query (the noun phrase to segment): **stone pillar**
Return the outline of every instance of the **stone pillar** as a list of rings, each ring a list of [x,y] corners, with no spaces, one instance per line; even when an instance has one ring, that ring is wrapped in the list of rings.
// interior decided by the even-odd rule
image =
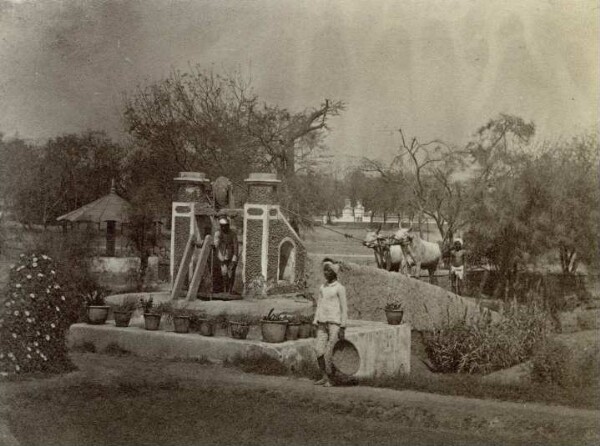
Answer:
[[[212,232],[212,227],[209,214],[211,206],[208,196],[208,186],[210,182],[202,172],[180,172],[178,177],[174,179],[177,186],[176,199],[172,204],[171,252],[170,263],[171,284],[177,272],[188,238],[197,225],[200,232],[200,239]]]
[[[249,192],[247,203],[257,204],[272,205],[278,204],[276,197],[277,188],[281,180],[277,179],[276,174],[266,173],[251,173],[248,178],[244,181],[248,184]]]
[[[269,217],[277,217],[279,211],[276,196],[277,188],[280,182],[275,174],[265,173],[251,173],[249,178],[245,180],[249,188],[248,199],[244,206],[244,234],[242,258],[243,262],[243,271],[244,293],[255,295],[264,295],[266,291],[266,282],[268,278],[269,226]]]

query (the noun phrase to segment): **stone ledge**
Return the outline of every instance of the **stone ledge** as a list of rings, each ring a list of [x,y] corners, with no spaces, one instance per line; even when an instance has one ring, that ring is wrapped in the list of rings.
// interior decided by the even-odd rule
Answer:
[[[297,368],[304,361],[315,361],[313,346],[315,339],[303,339],[276,344],[266,343],[259,340],[238,340],[227,337],[205,337],[195,333],[181,334],[170,331],[148,331],[138,327],[115,327],[111,321],[103,325],[73,324],[69,330],[68,341],[69,348],[75,348],[91,342],[99,353],[111,344],[139,356],[181,359],[198,359],[202,358],[214,361],[230,360],[236,357],[248,357],[265,355],[278,360],[290,368]],[[407,323],[395,326],[375,322],[359,321],[349,321],[346,338],[357,349],[360,359],[359,371],[353,376],[360,378],[379,376],[387,376],[410,372],[410,327]]]

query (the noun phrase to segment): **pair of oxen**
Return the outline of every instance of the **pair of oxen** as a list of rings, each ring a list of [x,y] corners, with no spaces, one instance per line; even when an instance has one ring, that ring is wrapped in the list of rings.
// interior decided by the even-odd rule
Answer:
[[[375,231],[368,231],[364,241],[363,245],[374,250],[375,257],[378,268],[399,272],[405,275],[419,277],[421,269],[426,269],[429,273],[429,279],[430,283],[435,283],[435,272],[441,259],[442,255],[440,246],[436,243],[426,241],[421,239],[418,235],[413,233],[411,229],[403,228],[392,234],[385,235],[380,233],[381,227]]]

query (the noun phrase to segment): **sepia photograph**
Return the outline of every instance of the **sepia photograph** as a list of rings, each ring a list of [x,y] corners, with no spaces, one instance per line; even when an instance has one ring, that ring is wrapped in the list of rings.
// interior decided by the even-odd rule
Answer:
[[[0,0],[0,446],[407,445],[600,445],[600,0]]]

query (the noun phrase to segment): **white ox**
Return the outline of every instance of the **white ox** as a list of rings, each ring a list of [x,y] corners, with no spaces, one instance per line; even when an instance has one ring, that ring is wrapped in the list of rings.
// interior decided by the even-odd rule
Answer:
[[[369,230],[366,235],[363,245],[374,250],[375,257],[378,268],[390,271],[399,271],[404,274],[408,274],[408,262],[400,245],[391,243],[393,236],[387,236],[380,234],[380,228],[376,231]]]
[[[435,273],[442,255],[440,247],[437,243],[430,242],[422,240],[418,235],[412,233],[411,229],[404,228],[397,231],[393,237],[394,241],[399,244],[408,263],[415,265],[415,277],[419,277],[421,269],[426,269],[429,273],[429,280],[432,284],[436,282]]]

